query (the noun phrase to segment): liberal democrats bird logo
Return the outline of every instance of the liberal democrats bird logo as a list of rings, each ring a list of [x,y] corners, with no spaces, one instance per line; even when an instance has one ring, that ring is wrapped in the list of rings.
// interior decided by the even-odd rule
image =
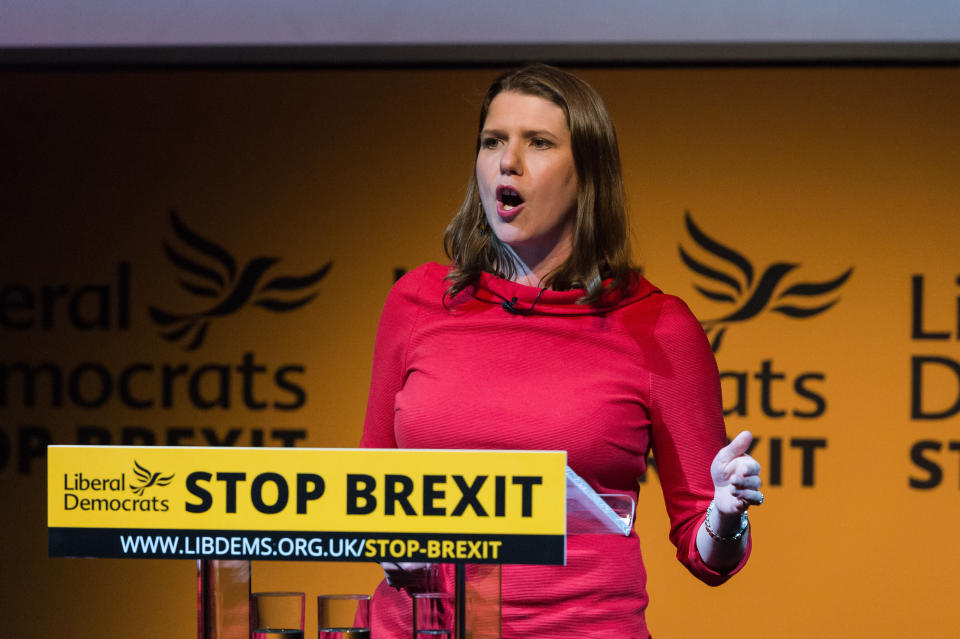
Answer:
[[[163,245],[165,255],[182,274],[178,281],[181,287],[192,295],[210,300],[210,306],[201,312],[178,314],[165,311],[153,306],[148,309],[152,319],[160,328],[160,336],[169,341],[183,341],[185,350],[194,350],[203,345],[211,320],[236,312],[248,303],[273,312],[288,312],[299,308],[310,302],[318,293],[308,291],[326,275],[333,263],[329,261],[317,271],[305,275],[275,277],[261,283],[266,274],[280,259],[272,257],[254,257],[239,272],[234,257],[218,244],[192,231],[180,219],[174,210],[170,212],[172,230],[182,245],[176,247],[164,240]]]
[[[813,317],[831,308],[840,298],[824,301],[823,297],[832,293],[845,283],[853,271],[852,267],[835,278],[821,282],[796,282],[788,285],[784,280],[800,265],[796,263],[777,262],[768,266],[755,282],[754,266],[740,253],[707,236],[693,221],[688,211],[685,216],[687,231],[699,247],[724,263],[725,269],[713,268],[693,257],[680,245],[679,250],[682,260],[691,270],[711,280],[710,287],[693,285],[697,291],[710,300],[733,305],[733,310],[718,318],[701,321],[714,352],[718,352],[729,324],[750,319],[767,310],[798,319]]]
[[[173,474],[161,477],[161,473],[157,472],[152,472],[142,466],[135,460],[134,463],[134,473],[142,484],[134,485],[130,488],[135,495],[142,496],[147,488],[154,486],[162,487],[168,485],[175,475]]]

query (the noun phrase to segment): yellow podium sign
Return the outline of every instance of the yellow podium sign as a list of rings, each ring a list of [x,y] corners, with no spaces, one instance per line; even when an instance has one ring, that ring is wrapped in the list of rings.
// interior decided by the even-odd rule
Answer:
[[[560,564],[565,560],[566,452],[186,447],[51,446],[48,450],[48,518],[50,555],[128,558],[196,558],[334,561],[419,561],[485,563]]]

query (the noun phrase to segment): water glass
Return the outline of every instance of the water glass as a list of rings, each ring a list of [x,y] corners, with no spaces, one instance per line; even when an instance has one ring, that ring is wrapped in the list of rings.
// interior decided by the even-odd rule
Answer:
[[[371,599],[370,595],[348,594],[339,594],[335,595],[321,595],[317,597],[318,625],[318,639],[370,639],[370,613]]]
[[[454,597],[452,593],[438,592],[416,593],[412,594],[413,604],[414,636],[418,639],[437,638],[441,639],[453,637],[455,612]]]
[[[301,592],[260,592],[251,594],[250,613],[251,617],[252,639],[304,639],[304,633],[305,594]]]

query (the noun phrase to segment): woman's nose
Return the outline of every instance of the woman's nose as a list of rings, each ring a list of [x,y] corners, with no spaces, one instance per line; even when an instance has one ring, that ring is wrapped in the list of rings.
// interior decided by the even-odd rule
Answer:
[[[505,146],[500,158],[500,169],[502,174],[510,174],[521,175],[523,172],[522,158],[516,145],[511,143]]]

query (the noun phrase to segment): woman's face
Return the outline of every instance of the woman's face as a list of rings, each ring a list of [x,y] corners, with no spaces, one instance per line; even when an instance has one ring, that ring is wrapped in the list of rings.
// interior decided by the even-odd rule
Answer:
[[[480,197],[488,223],[498,238],[511,247],[530,269],[538,265],[553,268],[565,259],[571,251],[578,189],[577,173],[572,153],[570,133],[563,110],[558,105],[541,97],[513,92],[502,92],[492,100],[482,129],[476,169]]]

